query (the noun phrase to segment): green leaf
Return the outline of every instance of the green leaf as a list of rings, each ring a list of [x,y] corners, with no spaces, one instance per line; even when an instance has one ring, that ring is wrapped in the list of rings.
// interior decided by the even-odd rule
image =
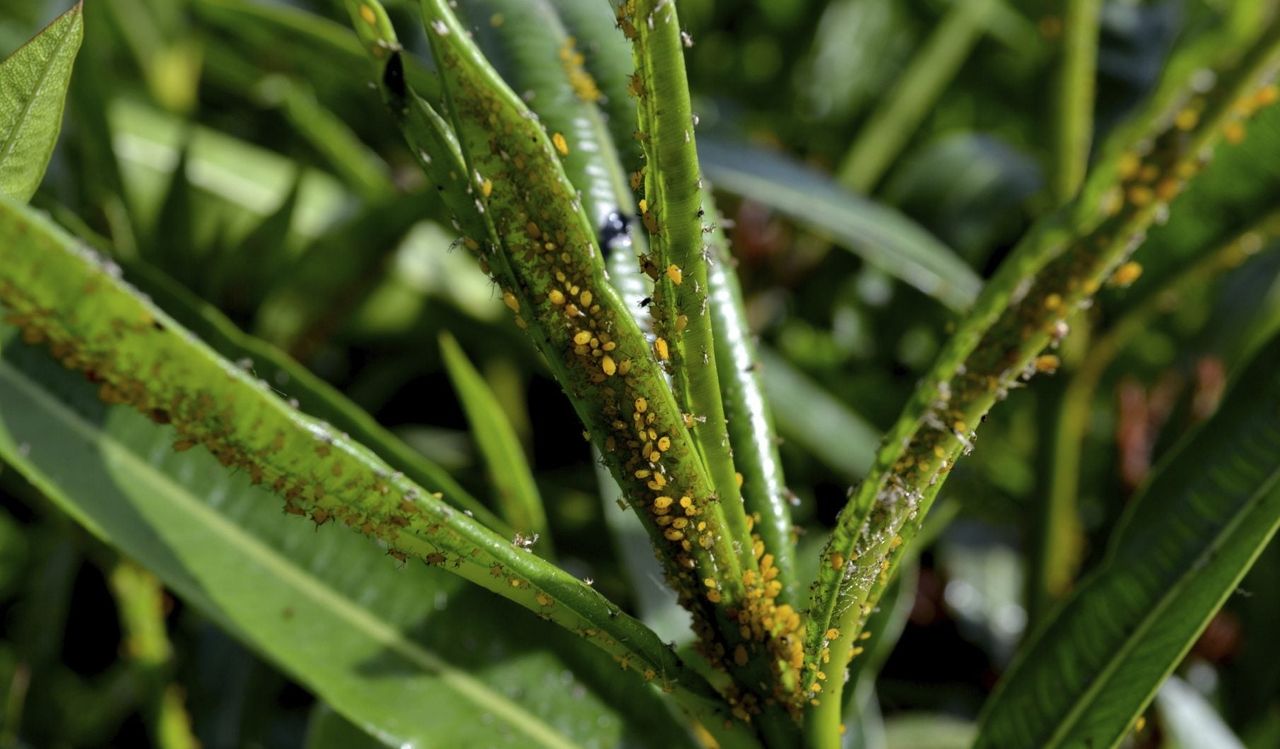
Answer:
[[[1119,742],[1154,695],[1158,686],[1186,653],[1280,525],[1280,339],[1274,339],[1241,375],[1216,415],[1164,462],[1143,494],[1132,503],[1111,540],[1102,563],[1023,649],[984,710],[978,746],[1111,747]]]
[[[73,65],[83,37],[82,6],[78,4],[58,18],[31,40],[0,63],[0,193],[25,201],[33,195],[42,180],[58,137]]]
[[[776,415],[780,432],[785,439],[800,446],[849,481],[861,479],[872,465],[881,434],[871,424],[808,377],[780,355],[769,349],[762,349],[760,353],[763,383],[770,400],[786,406],[777,410]]]
[[[628,84],[634,68],[631,46],[619,28],[611,4],[594,0],[550,0],[558,12],[562,23],[578,42],[586,69],[590,73],[603,95],[600,105],[625,172],[629,173],[640,169],[643,162],[643,154],[639,142],[635,139],[636,111],[634,101],[628,92]]]
[[[204,451],[173,452],[173,429],[158,427],[133,410],[101,404],[92,385],[57,365],[46,353],[18,343],[16,330],[5,325],[0,331],[0,454],[76,520],[150,569],[187,601],[336,707],[345,717],[397,744],[571,747],[613,743],[622,733],[617,719],[588,691],[581,701],[571,693],[586,686],[575,680],[565,684],[565,667],[537,641],[558,634],[535,619],[514,628],[505,623],[518,612],[439,570],[416,564],[399,569],[379,547],[331,524],[315,529],[280,512],[279,501],[241,474],[230,473]]]
[[[169,317],[119,282],[117,270],[35,215],[0,197],[0,298],[27,341],[47,341],[60,362],[101,382],[100,395],[109,402],[131,405],[158,423],[172,424],[179,434],[172,447],[180,452],[200,444],[227,466],[247,473],[251,482],[268,486],[283,498],[286,513],[311,516],[319,525],[335,519],[379,540],[397,558],[414,557],[445,568],[574,631],[609,651],[628,669],[672,688],[697,710],[717,710],[711,687],[691,672],[650,632],[580,581],[518,547],[455,510],[328,425],[301,414],[239,366],[223,361]]]
[[[829,236],[838,244],[874,266],[933,297],[952,309],[963,310],[974,301],[983,281],[956,253],[901,213],[850,192],[830,178],[773,152],[741,143],[702,138],[698,149],[707,173],[715,187],[774,208],[811,229]]]
[[[512,530],[481,503],[472,497],[440,467],[388,431],[344,395],[276,348],[242,332],[216,308],[200,299],[167,277],[144,264],[133,263],[128,266],[128,276],[162,308],[227,360],[249,363],[257,376],[286,392],[304,412],[322,419],[375,452],[398,470],[404,471],[410,480],[432,492],[441,492],[459,509],[470,513],[487,527],[508,538]]]
[[[765,551],[772,554],[782,588],[776,598],[779,602],[793,606],[797,592],[794,527],[790,509],[790,493],[785,484],[773,415],[766,400],[760,370],[759,351],[749,327],[742,291],[726,236],[719,226],[722,220],[711,199],[710,191],[703,190],[703,210],[717,225],[707,236],[707,246],[714,260],[708,267],[708,303],[714,335],[713,341],[733,463],[742,480],[741,493],[746,513],[756,519],[753,530],[763,542]]]
[[[440,338],[441,351],[450,379],[467,415],[472,433],[483,457],[504,518],[518,532],[533,539],[536,547],[545,556],[551,556],[551,547],[543,504],[521,443],[494,394],[453,337],[445,333]]]

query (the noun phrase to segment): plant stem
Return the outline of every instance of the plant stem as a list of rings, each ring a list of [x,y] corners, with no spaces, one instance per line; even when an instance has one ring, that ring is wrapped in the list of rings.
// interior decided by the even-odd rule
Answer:
[[[954,77],[980,37],[986,17],[997,0],[955,0],[947,14],[898,80],[890,93],[888,102],[877,110],[863,128],[838,169],[838,181],[856,192],[867,194],[873,190],[919,126],[944,89]]]
[[[1119,264],[1140,244],[1148,227],[1201,168],[1227,124],[1275,99],[1258,95],[1280,57],[1280,29],[1273,27],[1236,67],[1223,76],[1217,89],[1190,97],[1181,111],[1194,107],[1200,114],[1194,119],[1163,112],[1152,134],[1140,134],[1149,147],[1115,154],[1073,205],[1033,230],[991,280],[882,445],[874,469],[839,516],[835,532],[822,557],[811,606],[807,647],[812,685],[821,671],[833,675],[820,702],[839,696],[844,686],[841,672],[853,652],[851,645],[892,573],[899,548],[909,544],[956,460],[970,448],[975,429],[1008,390],[1038,372],[1056,369],[1057,356],[1038,354],[1065,334],[1065,321],[1091,298]],[[809,718],[831,729],[839,711],[820,709]],[[1140,169],[1131,173],[1117,164],[1134,162]],[[1141,175],[1145,163],[1151,184]]]
[[[1055,159],[1053,185],[1054,197],[1058,203],[1065,203],[1074,198],[1084,180],[1091,149],[1100,10],[1101,0],[1065,0],[1064,29],[1058,78]]]

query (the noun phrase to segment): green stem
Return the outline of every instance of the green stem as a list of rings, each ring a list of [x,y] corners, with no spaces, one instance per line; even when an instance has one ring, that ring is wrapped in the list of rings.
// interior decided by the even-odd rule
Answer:
[[[1069,590],[1078,570],[1081,531],[1078,509],[1078,490],[1083,442],[1087,433],[1092,405],[1101,379],[1110,364],[1127,345],[1146,331],[1153,319],[1168,312],[1179,297],[1195,286],[1201,285],[1244,262],[1255,253],[1271,245],[1269,240],[1280,233],[1280,211],[1273,211],[1209,253],[1148,294],[1104,334],[1092,342],[1087,356],[1066,387],[1058,412],[1048,495],[1029,607],[1034,621]]]
[[[741,494],[746,512],[755,519],[753,529],[773,556],[782,588],[776,599],[780,602],[794,605],[796,596],[795,547],[792,522],[774,424],[765,399],[758,352],[747,323],[741,288],[732,266],[733,260],[724,234],[718,228],[710,234],[709,243],[716,257],[709,270],[710,305],[721,390],[724,398],[734,462],[742,476]],[[708,198],[704,203],[707,215],[719,219]]]
[[[890,93],[888,102],[877,110],[863,128],[838,169],[838,180],[852,190],[865,194],[872,191],[920,125],[943,91],[957,73],[980,37],[987,16],[996,0],[955,0],[947,14],[898,80]]]
[[[1061,64],[1058,71],[1057,132],[1053,189],[1058,203],[1065,203],[1074,197],[1083,182],[1091,149],[1100,10],[1101,0],[1065,0],[1064,27]]]
[[[1110,163],[1082,193],[1082,198],[1033,231],[991,280],[882,445],[874,469],[839,516],[834,534],[823,554],[812,602],[807,647],[814,681],[820,669],[835,677],[826,683],[837,699],[844,686],[839,672],[850,657],[851,644],[892,573],[899,548],[909,544],[956,460],[969,449],[976,427],[1007,391],[1038,371],[1056,369],[1057,357],[1037,355],[1064,334],[1065,321],[1094,295],[1103,282],[1140,242],[1149,226],[1206,161],[1226,124],[1235,120],[1239,103],[1257,104],[1254,93],[1268,79],[1280,55],[1280,30],[1273,28],[1239,65],[1222,77],[1220,87],[1189,102],[1204,112],[1195,124],[1166,112],[1149,148],[1126,156],[1147,163],[1154,177],[1149,187],[1141,177],[1114,184],[1119,168]],[[823,708],[811,718],[832,730],[833,712]],[[1091,200],[1090,195],[1115,195],[1112,200]],[[830,667],[820,655],[828,650]]]
[[[688,415],[695,444],[714,486],[743,570],[757,569],[737,479],[721,393],[709,300],[709,266],[715,257],[703,234],[712,230],[703,215],[702,182],[697,156],[694,119],[688,88],[680,26],[674,1],[636,0],[621,10],[634,36],[634,45],[640,138],[647,158],[644,173],[646,204],[641,217],[648,231],[656,280],[653,304],[657,336],[653,344],[660,360],[667,364],[678,403]]]

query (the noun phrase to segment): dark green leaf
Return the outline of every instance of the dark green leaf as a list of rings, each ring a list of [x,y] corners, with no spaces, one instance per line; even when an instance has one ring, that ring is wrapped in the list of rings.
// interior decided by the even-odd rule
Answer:
[[[1105,559],[1027,645],[984,710],[978,746],[1107,747],[1116,745],[1243,576],[1280,523],[1280,344],[1275,338],[1242,375],[1216,415],[1164,463],[1140,498],[1134,501],[1110,543]]]
[[[740,143],[702,138],[698,150],[708,176],[716,187],[779,210],[813,230],[828,235],[841,246],[857,254],[866,261],[955,309],[965,309],[976,297],[982,281],[952,250],[900,213],[848,191],[828,177],[792,161],[783,155]]]

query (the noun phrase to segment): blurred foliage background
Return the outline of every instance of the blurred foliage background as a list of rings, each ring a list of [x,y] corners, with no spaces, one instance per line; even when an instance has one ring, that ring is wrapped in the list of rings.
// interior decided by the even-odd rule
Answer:
[[[452,231],[372,87],[337,0],[90,0],[63,138],[37,204],[86,238],[104,238],[127,268],[153,268],[300,360],[484,498],[493,492],[440,356],[439,335],[450,331],[493,388],[532,460],[562,564],[675,640],[689,641],[679,612],[656,584],[647,545],[603,492],[571,408],[466,252],[454,248]],[[987,276],[1035,216],[1053,206],[1049,183],[1055,121],[1051,91],[1062,23],[1055,0],[681,0],[681,15],[695,42],[687,58],[710,176],[717,180],[779,430],[804,561],[813,564],[824,532],[948,330],[949,305],[864,262],[841,227],[854,192],[901,213],[951,248],[979,276]],[[1227,156],[1185,219],[1177,211],[1138,254],[1146,273],[1131,287],[1110,290],[1071,327],[1060,373],[1014,393],[995,413],[943,492],[931,543],[903,579],[894,606],[904,629],[887,656],[853,745],[918,747],[962,737],[1022,635],[1055,595],[1037,579],[1046,532],[1087,569],[1128,499],[1161,456],[1212,409],[1235,365],[1280,321],[1280,261],[1267,232],[1228,245],[1277,196],[1275,167]],[[155,742],[155,699],[173,700],[205,747],[294,747],[308,744],[308,725],[324,714],[312,696],[76,526],[10,471],[0,473],[0,747],[142,746]],[[1138,746],[1280,746],[1280,654],[1275,636],[1280,550],[1273,544],[1161,694],[1156,713],[1205,715],[1198,721],[1156,720],[1133,740]],[[1168,54],[1231,11],[1231,0],[1111,0],[1103,3],[1095,120],[1099,140],[1154,87]],[[64,1],[7,0],[0,9],[0,55],[10,52],[63,9]],[[424,51],[413,2],[389,3],[407,46]],[[1068,492],[1078,521],[1049,525],[1045,509],[1053,492]],[[1261,148],[1280,149],[1280,123],[1273,117],[1253,125],[1246,137]],[[167,281],[143,288],[162,302]],[[739,178],[744,163],[767,187]]]

